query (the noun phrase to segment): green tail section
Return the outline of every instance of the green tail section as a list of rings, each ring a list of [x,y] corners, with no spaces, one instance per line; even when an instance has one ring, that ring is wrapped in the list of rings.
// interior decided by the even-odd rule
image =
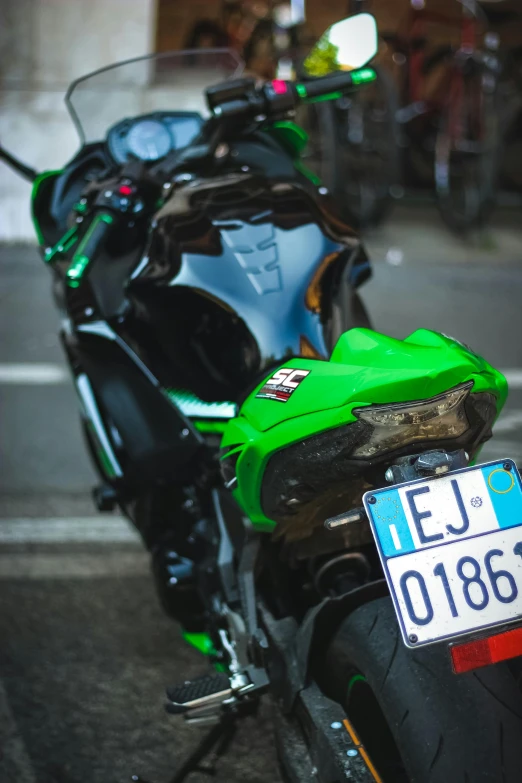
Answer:
[[[452,338],[427,330],[418,330],[402,341],[362,328],[348,331],[341,336],[328,362],[309,359],[292,358],[253,391],[243,405],[238,416],[227,425],[222,442],[222,458],[223,472],[227,481],[236,478],[234,493],[240,505],[258,529],[273,529],[277,521],[264,510],[262,495],[270,492],[266,484],[276,480],[272,477],[263,484],[268,463],[281,450],[296,460],[296,476],[294,483],[299,481],[299,454],[289,448],[294,444],[314,445],[312,439],[332,430],[331,438],[317,443],[317,459],[331,447],[330,441],[341,436],[348,439],[364,427],[354,410],[368,406],[428,400],[463,384],[469,383],[470,397],[478,411],[465,414],[469,418],[470,446],[465,448],[476,457],[478,433],[488,430],[503,406],[507,396],[507,383],[503,375],[465,346]],[[455,440],[455,448],[462,448],[465,436]],[[482,431],[477,421],[485,410]],[[339,459],[340,445],[330,459]],[[343,459],[350,458],[345,445]],[[466,388],[461,396],[469,396]],[[286,377],[290,386],[283,385]],[[383,458],[377,455],[373,462]]]

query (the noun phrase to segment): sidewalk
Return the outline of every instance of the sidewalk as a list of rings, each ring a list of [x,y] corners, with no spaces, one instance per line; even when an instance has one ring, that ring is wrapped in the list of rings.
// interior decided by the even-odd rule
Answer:
[[[445,226],[435,206],[423,204],[419,205],[400,203],[395,206],[388,219],[382,226],[368,231],[365,237],[365,243],[372,262],[377,263],[386,261],[393,266],[408,264],[433,266],[466,263],[517,266],[522,266],[522,217],[520,209],[510,207],[498,208],[492,217],[491,224],[478,233],[460,239]]]

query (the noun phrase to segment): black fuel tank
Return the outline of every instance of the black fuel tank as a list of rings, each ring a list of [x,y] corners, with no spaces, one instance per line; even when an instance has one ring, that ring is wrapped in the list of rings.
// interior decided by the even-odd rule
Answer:
[[[355,233],[335,216],[296,178],[280,179],[238,171],[209,179],[192,180],[179,188],[156,216],[152,240],[128,287],[128,296],[135,306],[127,327],[139,343],[143,359],[165,386],[188,389],[205,401],[236,400],[271,367],[291,356],[327,357],[339,332],[355,324],[350,308],[354,289],[370,275],[368,260]]]

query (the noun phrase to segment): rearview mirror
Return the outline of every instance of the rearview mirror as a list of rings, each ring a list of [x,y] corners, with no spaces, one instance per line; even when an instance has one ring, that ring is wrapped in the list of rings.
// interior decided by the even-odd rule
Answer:
[[[373,15],[366,13],[361,13],[332,25],[323,35],[311,51],[304,63],[305,70],[308,75],[319,77],[338,71],[347,71],[360,68],[368,63],[376,54],[378,47],[377,25]]]

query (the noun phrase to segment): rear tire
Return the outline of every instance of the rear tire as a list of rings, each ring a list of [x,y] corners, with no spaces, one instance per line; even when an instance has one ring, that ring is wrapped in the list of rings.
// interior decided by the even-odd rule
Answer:
[[[385,783],[520,783],[522,777],[522,696],[507,665],[488,667],[463,675],[453,675],[446,645],[436,645],[413,652],[403,644],[391,599],[383,598],[364,605],[351,614],[343,623],[330,645],[321,666],[323,687],[328,695],[342,704]]]

